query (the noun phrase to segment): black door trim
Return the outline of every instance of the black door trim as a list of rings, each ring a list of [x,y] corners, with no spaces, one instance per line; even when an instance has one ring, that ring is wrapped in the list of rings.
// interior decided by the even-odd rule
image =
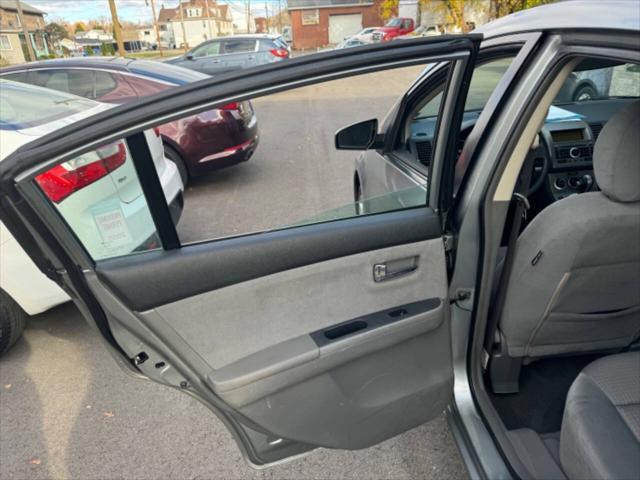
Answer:
[[[353,218],[299,227],[184,246],[179,249],[166,251],[162,250],[152,251],[143,254],[98,261],[96,267],[98,278],[105,284],[132,310],[141,311],[199,294],[286,270],[372,250],[437,238],[441,236],[440,219],[434,211],[425,207]]]

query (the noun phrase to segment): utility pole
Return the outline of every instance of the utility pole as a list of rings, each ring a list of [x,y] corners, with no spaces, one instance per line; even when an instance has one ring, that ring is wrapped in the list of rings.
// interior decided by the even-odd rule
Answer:
[[[209,38],[213,38],[213,34],[212,30],[210,14],[209,0],[205,0],[205,6],[207,14],[207,16],[206,14],[207,19],[209,34]],[[216,25],[216,27],[216,32],[218,29]]]
[[[267,31],[266,32],[267,34],[270,33],[269,30],[269,17],[268,8],[268,4],[269,3],[265,2],[265,13],[266,27]]]
[[[279,32],[281,35],[283,30],[282,23],[282,11],[281,0],[278,0],[278,24]]]
[[[122,33],[120,24],[118,19],[117,12],[115,4],[115,0],[109,0],[109,5],[111,13],[113,25],[114,33],[116,39],[118,50],[118,56],[124,57],[125,53],[124,44],[122,38]]]
[[[30,57],[29,61],[36,61],[36,57],[30,35],[24,17],[22,7],[20,0],[15,0],[17,11],[18,18],[23,30],[23,33],[25,37],[25,41],[27,45],[27,49]]]
[[[251,19],[251,0],[247,0],[247,33],[251,33],[251,27],[250,29]]]
[[[186,36],[186,32],[184,22],[184,16],[182,0],[179,0],[180,17],[182,33],[183,35],[183,42],[185,54],[188,50],[188,44]]]
[[[159,28],[157,21],[157,19],[155,7],[155,0],[150,0],[153,18],[153,23],[156,33],[157,42],[159,53],[162,58],[163,54],[163,49],[161,44],[161,40]]]

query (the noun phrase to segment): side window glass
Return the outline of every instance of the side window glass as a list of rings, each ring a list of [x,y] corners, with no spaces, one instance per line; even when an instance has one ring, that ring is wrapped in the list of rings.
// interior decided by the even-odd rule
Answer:
[[[59,69],[53,69],[48,71],[38,70],[32,72],[32,79],[30,83],[47,88],[72,94],[87,98],[94,98],[94,72],[87,70]]]
[[[344,150],[335,148],[335,133],[357,123],[367,122],[364,131],[373,134],[374,120],[380,122],[424,70],[424,64],[387,70],[328,81],[230,104],[175,121],[183,126],[176,138],[173,158],[188,172],[182,213],[176,227],[182,244],[305,225],[424,206],[427,201],[427,188],[424,182],[415,182],[400,171],[385,171],[389,162],[376,149]],[[355,138],[354,131],[350,134],[341,138]]]
[[[194,58],[199,58],[208,56],[217,55],[221,53],[221,42],[215,41],[202,46],[195,49],[193,54]]]
[[[239,53],[250,52],[255,50],[255,40],[245,39],[238,39],[234,40],[224,40],[224,53],[227,54]]]
[[[117,89],[118,84],[116,80],[112,74],[108,72],[100,71],[95,71],[95,94],[97,99]]]
[[[408,138],[404,148],[410,153],[406,158],[414,163],[426,172],[431,164],[434,151],[434,140],[440,107],[443,97],[443,92],[441,87],[436,92],[426,99],[424,104],[419,108],[410,121]]]
[[[128,149],[124,141],[119,140],[83,154],[53,167],[37,176],[35,180],[36,184],[62,217],[93,259],[98,260],[126,255],[137,252],[159,248],[160,243]],[[157,163],[158,170],[166,166]],[[149,140],[156,136],[147,134]]]
[[[27,72],[14,72],[16,73],[12,73],[6,74],[1,76],[1,78],[12,81],[27,83]]]

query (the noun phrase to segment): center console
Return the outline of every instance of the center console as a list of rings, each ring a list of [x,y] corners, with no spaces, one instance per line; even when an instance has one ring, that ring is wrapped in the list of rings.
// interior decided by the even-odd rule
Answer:
[[[592,163],[593,147],[595,139],[589,125],[585,122],[579,120],[575,121],[564,121],[556,123],[546,123],[541,132],[548,147],[549,145],[548,157],[551,161],[547,181],[547,188],[555,200],[559,200],[572,194],[585,192],[598,189],[594,180]]]

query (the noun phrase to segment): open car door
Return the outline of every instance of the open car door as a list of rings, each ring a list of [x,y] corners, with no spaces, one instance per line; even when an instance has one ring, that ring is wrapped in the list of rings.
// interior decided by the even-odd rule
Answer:
[[[140,102],[116,108],[26,145],[0,163],[1,218],[42,272],[63,286],[121,364],[132,372],[196,396],[223,420],[250,463],[263,466],[320,447],[343,449],[365,448],[438,416],[449,403],[453,390],[447,262],[438,204],[446,194],[466,92],[481,36],[469,35],[412,40],[314,55],[195,83]],[[429,184],[423,206],[351,217],[187,245],[181,245],[143,131],[179,117],[234,102],[323,81],[384,69],[448,61],[449,68]],[[120,192],[93,206],[87,196],[77,208],[90,208],[89,223],[64,202],[85,189],[67,191],[56,182],[70,171],[76,183],[97,172],[87,167],[86,153],[98,152],[107,175],[118,185],[110,162],[132,161],[141,192]]]

